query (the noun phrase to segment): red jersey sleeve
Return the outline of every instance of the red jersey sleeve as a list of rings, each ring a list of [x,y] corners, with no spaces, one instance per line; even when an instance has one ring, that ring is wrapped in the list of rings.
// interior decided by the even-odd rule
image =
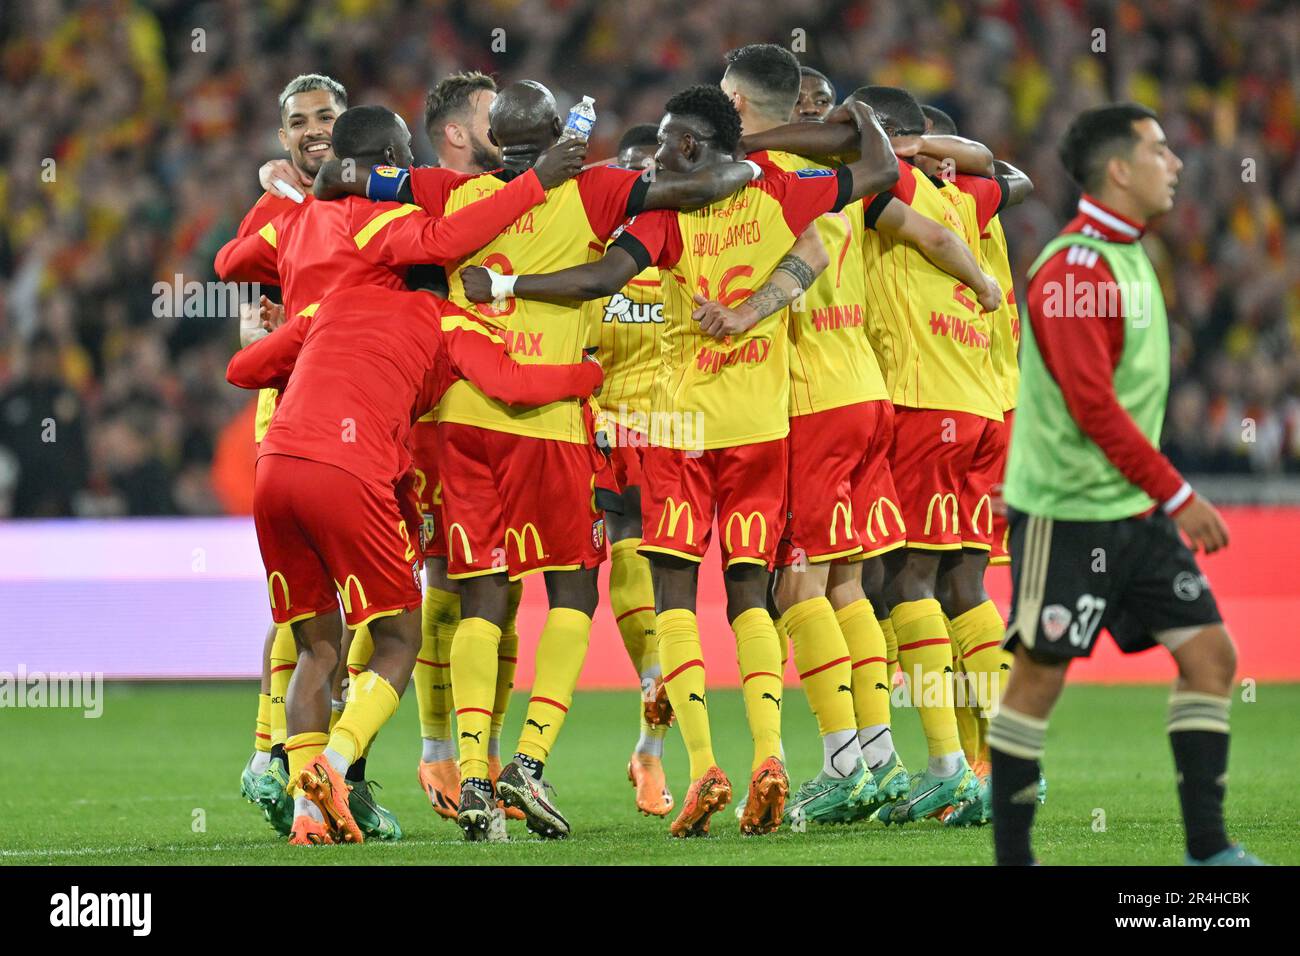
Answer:
[[[1124,347],[1125,321],[1122,315],[1102,314],[1092,318],[1045,314],[1043,288],[1049,283],[1059,283],[1058,288],[1077,288],[1115,281],[1104,260],[1094,250],[1084,247],[1067,247],[1051,258],[1035,275],[1028,292],[1028,312],[1034,337],[1048,372],[1060,388],[1071,417],[1123,475],[1157,502],[1166,502],[1182,488],[1183,478],[1163,454],[1148,441],[1118,400],[1114,388],[1114,371]],[[1105,313],[1104,296],[1097,296],[1099,312]],[[1073,275],[1072,286],[1066,286],[1066,276]]]
[[[614,244],[624,249],[632,255],[640,271],[653,265],[671,269],[680,259],[684,248],[676,210],[660,209],[637,215],[627,222],[619,231]]]
[[[418,207],[390,205],[386,208],[358,204],[358,210],[367,216],[363,222],[354,223],[354,237],[360,253],[373,263],[393,267],[422,263],[451,264],[488,244],[521,215],[544,199],[544,192],[535,174],[531,170],[490,195],[446,216],[433,216]]]
[[[887,193],[899,199],[910,206],[915,195],[916,188],[915,167],[901,158],[898,158],[899,170],[899,178],[893,187]]]
[[[962,191],[973,197],[976,203],[978,225],[981,233],[985,230],[989,222],[1001,209],[1006,201],[1007,191],[1005,179],[985,177],[965,174],[957,174],[954,179],[954,184]]]
[[[642,198],[648,186],[648,180],[642,171],[607,165],[584,169],[575,180],[592,230],[603,241],[607,240],[623,222],[640,211]]]
[[[277,250],[279,235],[274,222],[267,222],[256,232],[230,240],[217,253],[214,263],[214,270],[221,281],[256,282],[267,285],[279,285]]]
[[[411,168],[409,181],[414,203],[435,217],[443,215],[447,199],[453,189],[462,182],[473,177],[442,168],[434,167]]]
[[[821,215],[842,208],[852,194],[852,172],[847,166],[836,169],[809,168],[790,172],[770,173],[765,170],[765,177],[750,185],[771,195],[781,203],[786,223],[791,232],[797,236]]]
[[[228,365],[226,377],[231,384],[244,389],[272,388],[284,389],[287,385],[311,322],[310,316],[298,315],[289,320],[269,335],[243,348],[233,356]]]
[[[243,237],[257,233],[264,226],[278,216],[297,205],[291,200],[281,195],[263,192],[243,218],[236,233],[237,237]],[[305,201],[311,201],[312,197],[309,190]]]
[[[443,306],[441,325],[443,343],[454,370],[490,397],[511,405],[538,406],[567,399],[587,398],[604,381],[600,365],[592,362],[563,365],[520,365],[510,355],[502,338],[491,328],[456,307]]]

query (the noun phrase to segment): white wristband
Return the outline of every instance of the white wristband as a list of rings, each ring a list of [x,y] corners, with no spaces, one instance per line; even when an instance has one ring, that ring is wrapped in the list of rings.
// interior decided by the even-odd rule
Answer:
[[[1176,493],[1163,503],[1162,508],[1166,514],[1171,514],[1179,508],[1192,496],[1193,492],[1192,487],[1185,481]]]
[[[513,296],[515,284],[518,277],[514,275],[503,275],[492,269],[488,269],[491,285],[491,294],[494,301],[508,298]]]
[[[763,175],[763,169],[756,163],[747,159],[742,161],[742,162],[750,167],[752,171],[751,181],[761,179]]]

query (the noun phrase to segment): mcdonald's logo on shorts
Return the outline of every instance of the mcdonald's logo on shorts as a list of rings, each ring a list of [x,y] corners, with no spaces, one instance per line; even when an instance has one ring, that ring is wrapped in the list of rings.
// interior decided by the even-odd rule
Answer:
[[[990,496],[986,493],[978,501],[970,518],[970,523],[974,532],[978,532],[981,513],[984,514],[985,535],[991,537],[993,532],[993,516]]]
[[[359,610],[365,610],[369,605],[362,584],[356,575],[350,574],[340,586],[336,579],[335,584],[343,603],[345,614],[351,614],[353,609],[352,602],[352,588],[355,583],[356,593],[360,601]]]
[[[879,538],[883,538],[889,535],[887,512],[892,516],[894,524],[900,534],[905,533],[905,526],[900,512],[894,501],[886,497],[878,497],[869,510],[866,525],[869,540],[874,543],[878,540],[876,529],[879,533]]]
[[[757,550],[761,552],[765,551],[766,537],[767,530],[765,516],[758,511],[751,511],[747,516],[743,516],[738,512],[733,512],[728,517],[724,531],[724,539],[728,551],[735,551],[731,536],[733,520],[739,522],[741,530],[741,548],[750,548],[751,529],[755,518],[759,523],[759,541]]]
[[[672,538],[676,537],[677,527],[684,513],[686,520],[686,531],[685,544],[694,545],[693,536],[693,515],[689,502],[676,502],[674,498],[668,497],[665,501],[661,514],[655,537],[664,538],[664,525],[667,520],[667,537]]]
[[[280,609],[277,605],[274,584],[278,578],[281,585],[284,603],[283,609],[288,610],[291,606],[289,588],[286,579],[282,572],[274,571],[268,577],[268,589],[272,610]]]
[[[938,505],[939,527],[941,533],[959,534],[958,509],[956,494],[950,493],[937,493],[932,496],[928,505],[924,534],[929,535],[931,532],[936,504]],[[951,530],[948,526],[949,515],[951,515]]]
[[[843,537],[846,541],[853,536],[853,525],[852,506],[851,502],[837,501],[834,506],[829,531],[829,542],[833,547],[839,543],[839,537],[837,533],[837,526],[842,520],[843,530]]]
[[[525,524],[520,531],[509,527],[506,532],[506,545],[507,553],[513,539],[521,563],[525,563],[527,559],[527,542],[531,540],[535,549],[537,562],[542,560],[546,557],[543,548],[540,534],[534,523],[530,522]]]
[[[448,528],[447,539],[447,544],[449,555],[458,533],[463,552],[465,565],[469,565],[473,563],[472,551],[469,542],[467,533],[462,525],[458,522],[453,524]]]

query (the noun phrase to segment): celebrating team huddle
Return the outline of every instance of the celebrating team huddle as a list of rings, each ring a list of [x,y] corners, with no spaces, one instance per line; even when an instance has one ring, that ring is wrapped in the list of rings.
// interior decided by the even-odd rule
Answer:
[[[640,685],[640,735],[626,769],[641,813],[669,817],[673,837],[707,836],[714,814],[734,804],[742,834],[864,820],[979,825],[992,819],[990,723],[1012,665],[1004,620],[982,584],[988,563],[1007,561],[1009,536],[1000,492],[1017,392],[1020,325],[999,212],[1030,194],[1029,179],[903,89],[866,85],[835,106],[832,82],[778,45],[754,44],[729,52],[719,86],[691,86],[668,99],[659,125],[632,127],[609,164],[586,157],[590,100],[562,119],[553,95],[535,80],[497,87],[483,74],[454,74],[428,94],[425,126],[441,166],[415,168],[403,120],[382,106],[348,107],[343,87],[326,76],[299,76],[281,94],[281,138],[292,159],[263,166],[265,193],[216,260],[221,278],[279,286],[283,298],[247,316],[228,380],[260,390],[254,517],[272,605],[255,747],[241,790],[294,845],[400,838],[401,828],[366,781],[366,753],[413,681],[423,736],[418,778],[434,809],[473,840],[504,841],[509,817],[546,840],[573,832],[545,779],[581,673],[607,557],[610,606]],[[734,784],[713,755],[706,675],[696,614],[698,570],[716,535],[753,751],[748,780]],[[500,737],[521,644],[515,621],[524,577],[541,573],[548,598],[522,730],[503,764]],[[823,740],[822,771],[795,787],[786,775],[781,723],[784,671],[791,655]],[[904,768],[891,737],[891,691],[900,668],[929,746],[926,766]],[[674,723],[689,755],[689,782],[670,786],[660,758]]]

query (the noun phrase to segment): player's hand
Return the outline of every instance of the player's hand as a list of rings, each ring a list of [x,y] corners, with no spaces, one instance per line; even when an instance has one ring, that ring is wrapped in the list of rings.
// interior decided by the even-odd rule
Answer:
[[[717,339],[725,340],[748,331],[756,323],[750,317],[706,298],[698,293],[693,298],[699,307],[693,311],[692,318],[700,324],[701,331]]]
[[[575,139],[562,140],[540,154],[539,158],[533,168],[544,189],[550,189],[572,177],[582,170],[587,151],[587,142]]]
[[[259,308],[251,303],[243,302],[240,306],[240,340],[241,348],[247,346],[270,333],[262,327]]]
[[[284,195],[275,184],[275,180],[279,179],[285,183],[296,188],[302,193],[310,192],[312,188],[312,179],[304,174],[288,160],[278,159],[265,162],[259,169],[259,182],[264,190],[276,196]]]
[[[285,322],[285,310],[283,305],[272,302],[267,296],[261,295],[258,308],[261,328],[269,332],[278,328]]]
[[[983,290],[977,292],[977,298],[981,308],[981,312],[986,313],[996,311],[1002,305],[1002,290],[994,278],[986,274],[984,278],[985,282]]]
[[[468,266],[461,270],[460,274],[466,298],[471,302],[486,303],[492,301],[491,280],[487,269],[480,266]]]
[[[1188,538],[1193,551],[1203,551],[1208,555],[1228,545],[1229,540],[1227,527],[1219,513],[1208,501],[1198,495],[1193,495],[1192,500],[1173,517],[1180,531]]]

